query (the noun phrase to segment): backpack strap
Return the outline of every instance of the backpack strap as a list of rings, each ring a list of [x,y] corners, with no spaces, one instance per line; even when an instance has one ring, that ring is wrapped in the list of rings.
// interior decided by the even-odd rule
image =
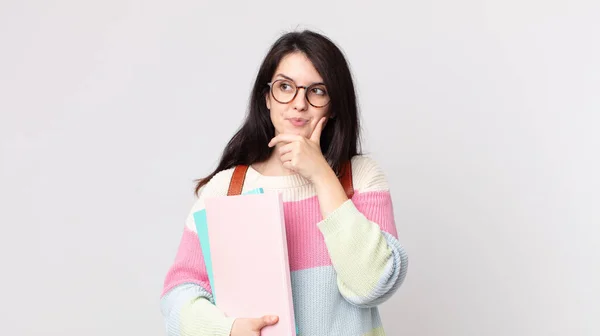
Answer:
[[[231,178],[227,195],[229,196],[236,195],[240,195],[242,191],[246,175],[248,169],[248,165],[237,165],[234,169],[233,174]],[[348,198],[351,199],[354,194],[352,171],[351,161],[347,161],[341,166],[341,171],[340,182],[345,191]]]
[[[349,160],[343,164],[341,168],[341,172],[340,181],[345,191],[348,198],[350,199],[353,197],[354,193],[353,182],[351,161]]]
[[[229,187],[227,195],[229,196],[234,195],[240,195],[242,190],[247,170],[248,170],[248,165],[237,165],[234,170],[232,177],[230,181]]]

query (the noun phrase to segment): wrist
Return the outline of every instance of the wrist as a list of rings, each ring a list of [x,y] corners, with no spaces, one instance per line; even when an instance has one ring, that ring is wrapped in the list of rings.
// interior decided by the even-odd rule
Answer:
[[[347,195],[338,177],[333,170],[327,165],[327,169],[320,174],[315,177],[312,182],[314,186],[318,196],[327,195],[329,199],[329,197],[340,198]]]
[[[330,184],[332,180],[337,180],[335,173],[331,168],[327,162],[324,162],[321,169],[318,170],[318,173],[314,175],[311,179],[313,184],[317,187],[318,187]]]
[[[315,177],[313,184],[318,197],[322,216],[325,218],[336,209],[348,200],[347,194],[335,172],[329,167],[327,171]]]

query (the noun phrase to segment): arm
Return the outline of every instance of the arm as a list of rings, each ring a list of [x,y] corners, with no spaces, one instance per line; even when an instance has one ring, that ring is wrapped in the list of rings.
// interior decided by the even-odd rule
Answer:
[[[211,290],[201,249],[192,214],[190,214],[187,219],[175,260],[168,271],[160,301],[161,311],[164,318],[168,336],[229,336],[234,319],[226,316],[214,305]],[[203,207],[201,194],[192,211],[198,211]]]
[[[338,287],[342,295],[351,303],[361,307],[373,307],[385,301],[396,291],[403,281],[407,271],[408,261],[406,253],[398,241],[393,212],[392,202],[386,179],[383,173],[370,159],[367,165],[362,165],[362,171],[357,174],[359,190],[351,201],[346,197],[342,187],[335,175],[314,180],[324,220],[317,224],[322,233],[338,278]]]

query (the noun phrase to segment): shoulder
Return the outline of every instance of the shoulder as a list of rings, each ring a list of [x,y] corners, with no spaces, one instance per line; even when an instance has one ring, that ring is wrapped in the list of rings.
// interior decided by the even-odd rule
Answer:
[[[231,178],[233,174],[234,168],[230,168],[218,172],[199,190],[198,194],[197,203],[200,202],[207,197],[220,196],[226,196],[227,192]]]
[[[190,230],[195,231],[195,228],[193,224],[193,214],[204,209],[205,207],[204,200],[209,197],[222,196],[226,196],[229,186],[229,182],[233,174],[234,168],[230,168],[219,172],[212,177],[210,181],[200,188],[198,195],[193,204],[188,214],[186,224]]]
[[[389,187],[387,177],[379,163],[374,159],[366,155],[356,155],[351,159],[352,169],[352,173],[354,189],[359,192],[378,191],[388,191]]]

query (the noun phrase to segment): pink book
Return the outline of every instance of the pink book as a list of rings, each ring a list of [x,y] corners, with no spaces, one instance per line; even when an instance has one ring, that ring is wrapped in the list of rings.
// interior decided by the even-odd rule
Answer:
[[[261,336],[296,336],[289,263],[282,196],[279,192],[271,192],[207,198],[205,202],[207,229],[209,239],[213,279],[212,290],[216,298],[216,304],[227,316],[257,318],[266,315],[276,315],[280,318],[276,325],[263,328]]]

